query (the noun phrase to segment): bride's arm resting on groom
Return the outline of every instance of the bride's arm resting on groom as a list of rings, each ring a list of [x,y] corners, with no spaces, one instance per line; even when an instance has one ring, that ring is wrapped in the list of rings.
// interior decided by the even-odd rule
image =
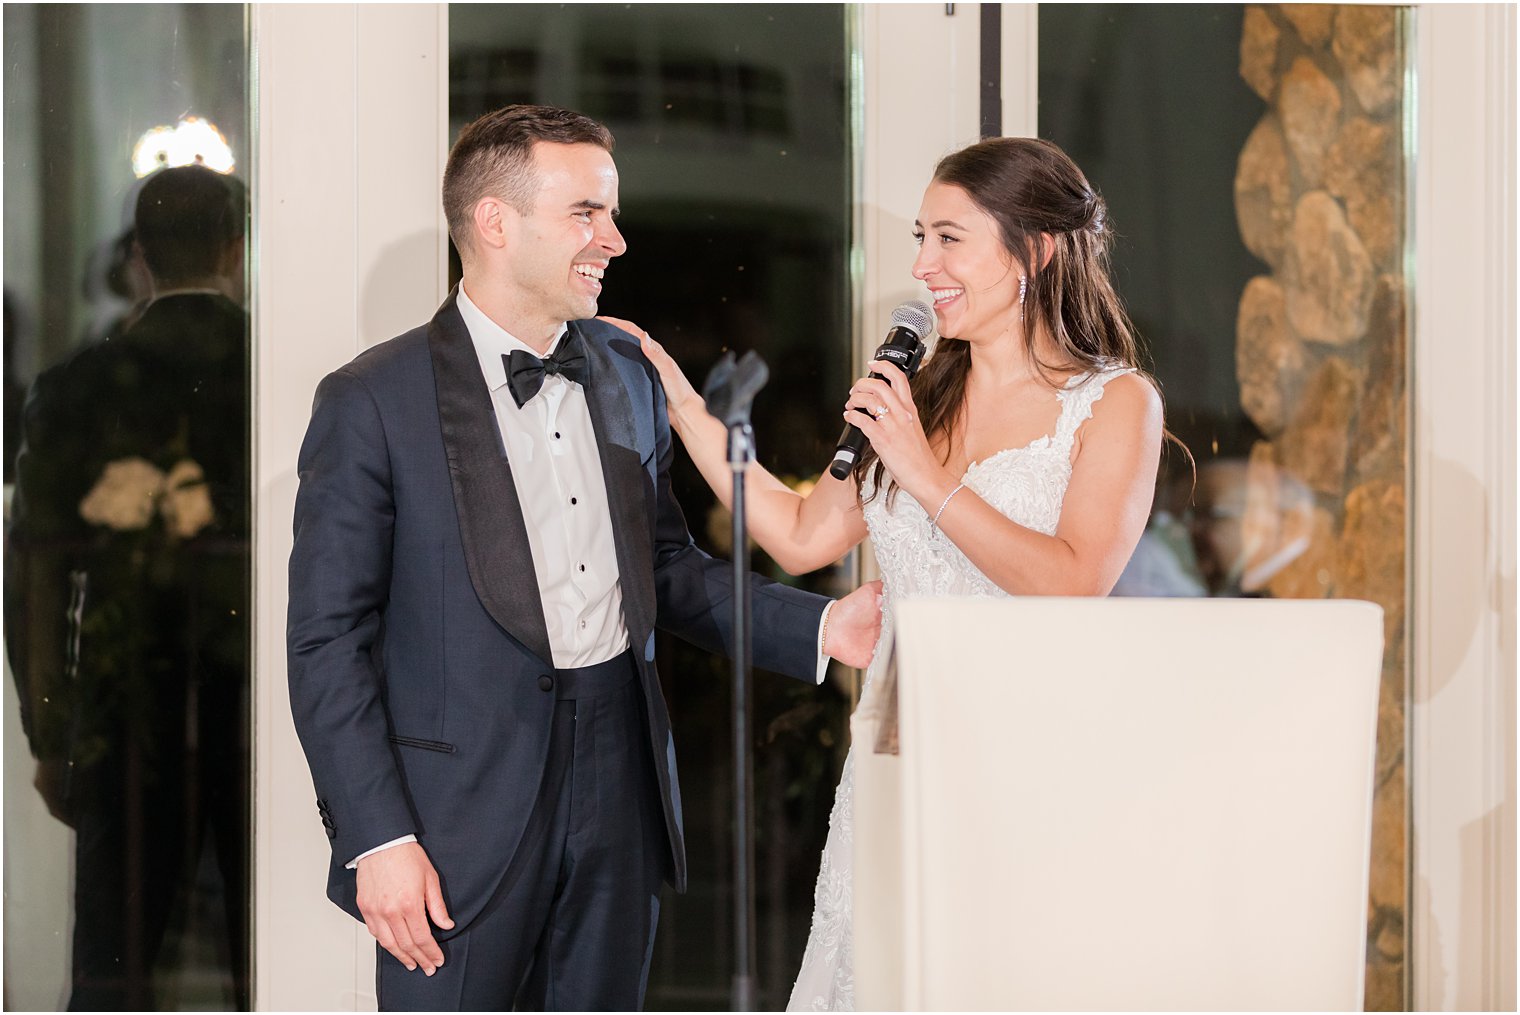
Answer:
[[[1047,535],[1013,522],[975,494],[946,464],[947,454],[931,445],[913,404],[907,378],[891,363],[875,362],[870,368],[886,379],[862,378],[851,390],[844,419],[860,427],[893,477],[933,517],[938,513],[938,528],[993,582],[1009,593],[1036,595],[1105,595],[1117,580],[1146,523],[1152,499],[1162,431],[1161,401],[1152,384],[1135,374],[1113,378],[1076,437],[1070,481],[1055,535]],[[746,507],[751,535],[788,573],[801,574],[830,564],[864,539],[867,531],[853,475],[841,481],[825,472],[807,496],[799,495],[756,463],[746,471]],[[637,336],[665,386],[671,424],[704,477],[725,506],[732,507],[726,427],[712,415],[680,367],[654,339],[630,322],[604,318]]]
[[[854,480],[840,481],[824,473],[807,497],[800,496],[756,462],[746,468],[746,512],[751,536],[788,574],[801,575],[833,563],[866,537],[866,526],[856,498]],[[666,350],[637,325],[619,318],[601,317],[640,338],[643,351],[657,369],[665,392],[670,422],[700,473],[726,508],[732,509],[732,475],[727,458],[727,430],[723,423],[707,411],[704,400]]]

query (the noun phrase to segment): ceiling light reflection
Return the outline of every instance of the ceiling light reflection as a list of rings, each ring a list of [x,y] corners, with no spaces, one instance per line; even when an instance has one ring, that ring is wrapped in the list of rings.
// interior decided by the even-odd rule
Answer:
[[[230,147],[220,130],[209,121],[198,117],[185,117],[174,126],[161,126],[150,129],[139,140],[133,150],[132,163],[135,176],[142,178],[161,168],[199,164],[220,173],[231,173],[235,164]]]

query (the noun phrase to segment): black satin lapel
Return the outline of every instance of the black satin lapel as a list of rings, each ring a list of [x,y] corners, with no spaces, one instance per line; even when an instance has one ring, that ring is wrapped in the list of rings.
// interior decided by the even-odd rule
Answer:
[[[630,396],[617,367],[611,362],[603,345],[582,333],[582,342],[589,360],[591,374],[587,388],[587,399],[603,469],[618,563],[625,622],[633,644],[639,647],[653,629],[656,611],[649,498],[653,493],[639,455]]]
[[[473,345],[451,294],[429,325],[428,340],[434,370],[437,401],[459,525],[471,582],[483,606],[505,631],[551,666],[553,657],[523,515],[503,445],[490,392],[485,383]]]

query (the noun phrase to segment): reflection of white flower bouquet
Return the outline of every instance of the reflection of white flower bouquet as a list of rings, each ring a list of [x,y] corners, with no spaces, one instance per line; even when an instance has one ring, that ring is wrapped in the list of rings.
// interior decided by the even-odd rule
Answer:
[[[148,527],[156,515],[162,516],[167,532],[176,539],[191,539],[214,520],[215,514],[202,467],[191,459],[181,460],[166,474],[141,457],[133,456],[110,462],[79,506],[80,515],[88,523],[121,532],[142,530]]]
[[[164,494],[160,506],[160,511],[171,533],[181,539],[190,539],[215,520],[215,514],[202,467],[188,458],[177,463],[166,477]]]

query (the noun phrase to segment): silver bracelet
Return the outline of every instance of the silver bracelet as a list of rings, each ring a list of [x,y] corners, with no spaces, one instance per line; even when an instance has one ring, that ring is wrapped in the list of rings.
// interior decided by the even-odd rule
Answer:
[[[951,499],[965,486],[964,482],[959,484],[945,497],[931,521],[931,528],[937,529],[939,519]]]

